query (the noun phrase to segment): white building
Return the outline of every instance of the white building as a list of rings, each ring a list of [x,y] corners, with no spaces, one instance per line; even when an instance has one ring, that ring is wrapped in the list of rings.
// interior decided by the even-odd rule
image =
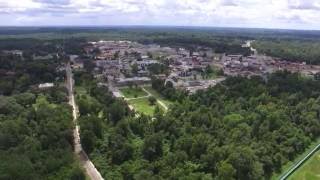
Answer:
[[[37,86],[41,89],[44,89],[54,87],[54,83],[42,83],[44,84],[39,84],[39,86]]]

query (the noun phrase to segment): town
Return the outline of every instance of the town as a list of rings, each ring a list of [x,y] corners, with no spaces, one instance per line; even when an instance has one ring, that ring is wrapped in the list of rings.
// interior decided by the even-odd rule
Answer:
[[[193,51],[180,47],[163,47],[155,44],[145,45],[129,41],[100,41],[96,42],[89,42],[84,48],[86,55],[84,58],[77,55],[70,55],[73,70],[82,70],[85,61],[91,61],[95,66],[93,75],[104,83],[108,83],[115,87],[119,87],[137,85],[146,85],[151,83],[151,77],[163,79],[166,84],[169,83],[175,88],[185,90],[190,93],[195,93],[197,90],[206,89],[224,80],[226,76],[241,76],[245,77],[258,76],[265,76],[279,70],[287,70],[291,72],[298,72],[306,76],[313,78],[320,72],[320,66],[316,65],[309,65],[304,62],[298,63],[279,59],[264,55],[259,55],[251,46],[249,41],[245,42],[244,47],[250,47],[253,54],[247,57],[239,54],[219,54],[207,47],[197,47],[197,51]]]

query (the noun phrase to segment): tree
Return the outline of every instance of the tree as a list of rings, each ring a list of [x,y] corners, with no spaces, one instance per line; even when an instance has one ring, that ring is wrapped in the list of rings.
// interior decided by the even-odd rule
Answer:
[[[122,104],[118,101],[114,102],[116,103],[111,104],[111,105],[109,109],[110,120],[115,123],[116,123],[122,119],[125,115],[126,114],[125,109],[124,109]]]
[[[95,137],[94,133],[88,130],[85,130],[80,133],[81,137],[81,143],[83,147],[86,152],[86,153],[90,154],[94,149],[95,141]]]
[[[140,172],[134,175],[134,179],[138,179],[136,180],[141,179],[153,179],[153,173],[149,171],[145,170],[141,170]]]
[[[139,68],[137,63],[134,63],[131,67],[131,72],[135,75],[138,73],[139,69]]]
[[[218,179],[229,180],[233,180],[235,179],[236,171],[233,167],[232,165],[225,161],[224,161],[219,164],[217,170],[218,168]]]
[[[162,135],[160,134],[153,134],[153,135],[146,137],[146,138],[143,145],[142,149],[142,153],[144,158],[150,161],[152,161],[159,157],[161,157],[163,153],[162,144]]]
[[[37,178],[37,176],[34,172],[35,170],[30,160],[27,156],[23,155],[3,153],[1,153],[0,158],[1,161],[0,166],[0,179],[13,179],[17,180],[32,179]]]
[[[152,59],[153,57],[152,53],[151,52],[147,52],[148,57]]]
[[[150,105],[153,106],[156,104],[157,100],[154,96],[150,96],[148,99]]]
[[[74,166],[71,172],[71,176],[70,179],[73,180],[85,180],[86,178],[86,177],[83,171],[79,166],[75,166],[75,168]]]

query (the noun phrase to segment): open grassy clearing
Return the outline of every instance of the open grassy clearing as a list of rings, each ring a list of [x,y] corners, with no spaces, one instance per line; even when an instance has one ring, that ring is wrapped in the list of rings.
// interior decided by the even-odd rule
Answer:
[[[150,86],[145,86],[147,87],[144,87],[148,92],[152,94],[152,96],[153,96],[157,99],[161,101],[167,106],[169,107],[169,106],[173,104],[173,102],[165,98]]]
[[[128,104],[133,106],[136,111],[142,113],[146,114],[144,115],[148,115],[152,116],[154,113],[155,107],[158,106],[162,109],[163,109],[162,106],[157,103],[157,104],[152,106],[149,101],[148,98],[142,98],[138,99],[133,99],[128,101]]]
[[[149,103],[148,98],[140,98],[142,99],[137,99],[129,100],[128,103],[133,106],[135,110],[141,113],[143,113],[147,115],[153,115],[155,107],[156,106],[151,106]]]
[[[304,164],[294,173],[287,179],[291,180],[316,180],[320,179],[320,151],[318,151]]]
[[[121,93],[126,97],[124,98],[134,98],[141,97],[149,95],[145,92],[139,87],[134,87],[130,88],[131,87],[127,88],[122,88],[120,89]]]

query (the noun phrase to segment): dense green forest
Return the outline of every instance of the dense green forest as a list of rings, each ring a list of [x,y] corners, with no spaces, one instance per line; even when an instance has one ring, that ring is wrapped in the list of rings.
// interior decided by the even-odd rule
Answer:
[[[5,55],[0,57],[0,160],[0,180],[19,180],[68,179],[79,180],[86,179],[74,156],[73,149],[73,128],[71,108],[68,104],[67,89],[62,85],[64,78],[64,71],[58,71],[62,64],[59,59],[55,58],[46,60],[35,60],[27,56],[23,59],[17,56]],[[53,82],[57,85],[49,89],[38,89],[38,83]]]
[[[255,41],[253,45],[258,51],[260,53],[290,61],[297,62],[305,62],[308,64],[320,64],[320,43],[316,41],[316,42],[312,41],[290,40],[257,40],[259,41]]]
[[[71,108],[66,102],[62,102],[53,95],[57,93],[62,93],[66,96],[65,90],[60,88],[47,91],[19,93],[11,96],[0,96],[0,180],[15,179],[15,180],[36,179],[84,179],[84,175],[76,162],[73,152],[73,140],[72,131],[73,127],[72,120]]]
[[[89,104],[81,103],[83,107],[95,107],[82,109],[80,120],[82,135],[82,141],[98,169],[106,179],[244,179],[270,179],[273,173],[280,172],[284,164],[291,161],[305,150],[311,142],[316,140],[320,134],[319,110],[320,106],[319,91],[320,83],[288,72],[278,72],[269,76],[267,82],[257,76],[250,79],[238,77],[230,77],[221,84],[206,91],[200,91],[190,96],[181,95],[173,97],[178,101],[166,114],[157,109],[153,118],[146,116],[135,117],[126,110],[126,106],[122,101],[113,99],[111,94],[105,93],[106,89],[92,85],[88,94],[82,97],[79,95],[78,100],[90,98]]]

